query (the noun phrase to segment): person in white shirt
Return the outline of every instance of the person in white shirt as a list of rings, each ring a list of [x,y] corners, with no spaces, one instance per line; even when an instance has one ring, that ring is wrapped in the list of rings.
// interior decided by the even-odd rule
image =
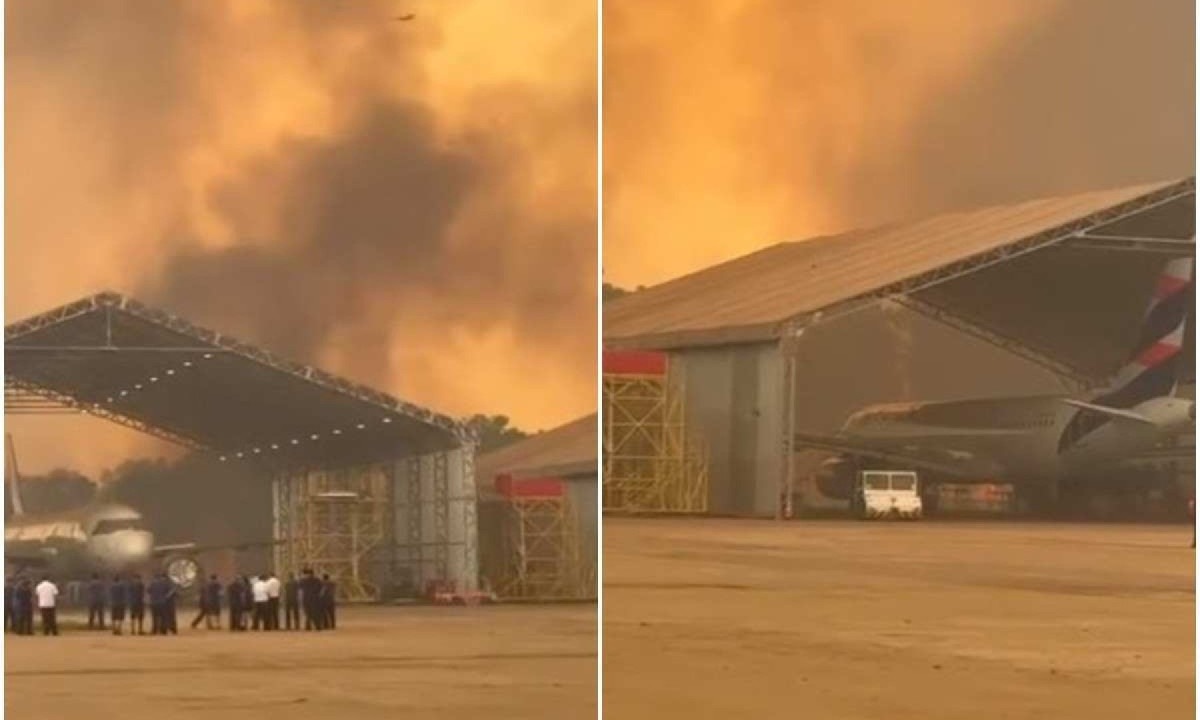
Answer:
[[[265,582],[268,596],[267,621],[267,630],[279,630],[280,623],[279,612],[281,589],[281,583],[273,572],[268,574],[267,578]]]
[[[269,623],[267,618],[269,603],[269,597],[266,580],[259,576],[255,576],[251,582],[251,588],[254,605],[254,612],[252,629],[256,631],[263,629],[269,629]]]
[[[56,617],[56,607],[59,591],[56,585],[46,576],[41,581],[35,588],[37,603],[41,616],[43,635],[59,635]]]

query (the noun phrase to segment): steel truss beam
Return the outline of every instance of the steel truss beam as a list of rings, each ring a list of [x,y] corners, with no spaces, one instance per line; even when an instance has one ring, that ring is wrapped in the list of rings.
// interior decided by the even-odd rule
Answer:
[[[989,329],[980,323],[974,322],[961,313],[954,312],[942,306],[910,296],[902,296],[892,299],[897,303],[919,314],[959,331],[982,340],[992,345],[1045,368],[1076,389],[1084,389],[1095,385],[1098,380],[1080,369],[1058,360],[1048,353],[1040,351],[1031,344]]]
[[[847,299],[822,310],[801,313],[790,317],[777,324],[775,334],[779,338],[788,327],[809,327],[822,322],[827,322],[873,306],[879,301],[899,296],[910,296],[937,285],[969,275],[993,266],[1039,250],[1083,237],[1088,230],[1120,221],[1195,193],[1195,178],[1190,179],[1133,200],[1001,247],[947,264],[931,271],[897,281]]]
[[[6,402],[5,413],[9,414],[7,400],[10,390],[38,396],[59,407],[72,409],[79,413],[101,418],[173,443],[197,450],[209,450],[207,446],[195,439],[165,426],[161,423],[149,424],[135,417],[122,414],[99,404],[82,402],[71,396],[22,380],[6,377],[5,382]]]
[[[448,433],[458,442],[476,442],[473,433],[463,424],[449,417],[309,366],[285,360],[263,349],[193,324],[177,316],[145,305],[131,298],[112,292],[103,292],[12,324],[5,326],[5,352],[28,352],[73,351],[86,352],[123,350],[139,352],[152,351],[148,347],[125,348],[111,343],[111,313],[118,312],[168,330],[195,344],[177,349],[165,345],[154,352],[223,352],[249,360],[275,371],[375,406],[383,410],[436,427]],[[31,344],[22,345],[21,340],[47,328],[99,311],[105,312],[108,344],[100,346],[60,347]]]

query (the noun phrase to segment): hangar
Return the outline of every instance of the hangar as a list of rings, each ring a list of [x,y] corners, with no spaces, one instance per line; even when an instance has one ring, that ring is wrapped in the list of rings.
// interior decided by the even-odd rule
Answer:
[[[543,600],[594,599],[597,595],[598,520],[596,413],[592,413],[559,427],[536,434],[499,449],[479,456],[476,468],[480,499],[479,522],[481,574],[502,598]]]
[[[274,571],[287,574],[308,566],[335,579],[343,599],[364,601],[421,596],[435,589],[475,590],[478,576],[474,437],[463,425],[451,418],[309,366],[298,364],[116,293],[100,293],[5,327],[5,409],[62,407],[116,422],[218,457],[228,463],[251,463],[273,487]]]
[[[681,400],[690,440],[704,449],[707,481],[706,509],[712,513],[775,515],[799,478],[815,472],[820,455],[795,446],[796,432],[831,432],[855,409],[877,402],[1083,390],[1100,385],[1127,358],[1155,278],[1167,258],[1195,255],[1195,178],[1022,202],[777,245],[628,295],[606,305],[603,334],[606,353],[666,351],[673,388]],[[1194,344],[1189,340],[1183,382],[1194,385]],[[619,399],[605,394],[605,415],[620,415]]]

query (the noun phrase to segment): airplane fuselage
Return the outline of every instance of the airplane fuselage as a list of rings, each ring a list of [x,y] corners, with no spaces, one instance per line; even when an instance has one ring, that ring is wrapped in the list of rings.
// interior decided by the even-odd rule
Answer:
[[[1080,475],[1152,448],[1167,434],[1180,431],[1193,422],[1194,406],[1190,400],[1165,397],[1153,398],[1131,409],[1154,422],[1109,418],[1069,404],[1070,399],[1059,395],[1019,397],[871,406],[850,416],[839,435],[861,446],[907,455],[918,454],[938,463],[958,467],[965,478],[1037,481]]]
[[[111,573],[127,571],[141,567],[154,555],[154,535],[144,527],[140,514],[125,506],[113,504],[93,505],[76,511],[46,515],[22,515],[9,518],[5,526],[5,558],[11,565],[42,565],[57,576],[79,576],[92,572]]]

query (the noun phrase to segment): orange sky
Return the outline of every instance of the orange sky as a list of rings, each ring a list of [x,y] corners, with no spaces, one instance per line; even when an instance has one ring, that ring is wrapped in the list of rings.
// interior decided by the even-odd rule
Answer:
[[[1185,176],[1194,172],[1194,3],[1130,3],[1124,0],[944,0],[881,2],[875,0],[606,0],[604,7],[604,280],[625,287],[655,283],[774,243],[968,206]]]
[[[66,0],[17,0],[6,3],[6,322],[105,288],[127,292],[207,325],[451,414],[505,413],[526,429],[548,428],[595,410],[595,4],[587,0],[353,0],[201,0],[74,3]],[[26,471],[67,464],[93,472],[130,454],[163,451],[160,446],[131,433],[84,420],[10,418]],[[413,22],[393,22],[400,11],[417,13]]]

